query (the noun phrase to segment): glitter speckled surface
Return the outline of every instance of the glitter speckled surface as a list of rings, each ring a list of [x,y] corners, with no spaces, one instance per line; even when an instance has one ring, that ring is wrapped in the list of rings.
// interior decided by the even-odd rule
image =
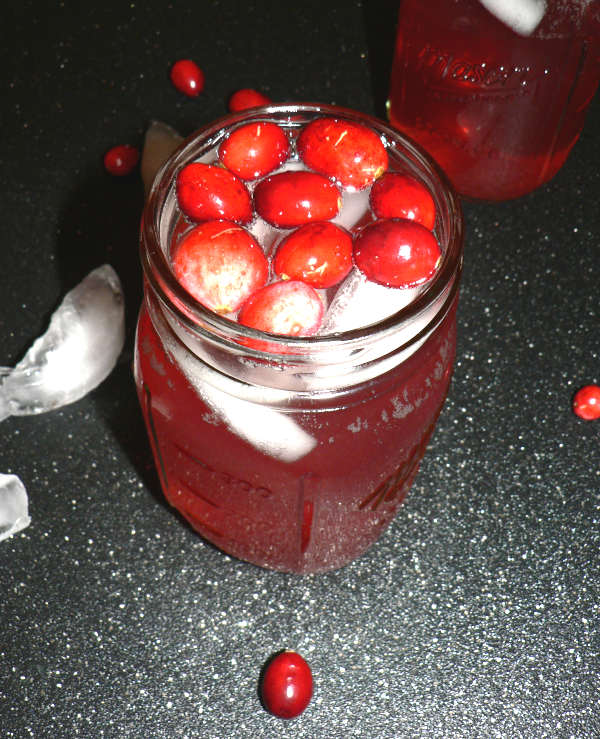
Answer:
[[[61,296],[92,267],[109,260],[121,275],[128,298],[129,341],[112,377],[84,400],[53,414],[5,421],[0,427],[0,471],[18,473],[29,491],[32,526],[0,545],[0,734],[10,738],[32,737],[370,737],[600,737],[599,683],[600,661],[600,426],[575,419],[570,410],[571,395],[582,383],[600,382],[599,265],[600,249],[600,99],[594,100],[582,138],[554,182],[517,202],[496,205],[466,204],[467,238],[457,365],[450,395],[413,490],[393,524],[369,554],[339,572],[303,578],[267,572],[233,560],[204,544],[163,502],[154,473],[130,373],[131,334],[140,293],[136,241],[142,194],[138,180],[115,181],[102,172],[101,155],[114,143],[139,143],[150,118],[164,119],[186,133],[224,112],[227,95],[239,87],[258,86],[275,99],[323,100],[381,114],[386,44],[394,19],[393,2],[305,2],[302,7],[276,3],[105,3],[92,8],[68,2],[10,4],[5,12],[2,75],[4,126],[0,147],[3,247],[0,251],[0,364],[13,364],[42,329]],[[269,655],[287,646],[299,650],[312,665],[316,687],[313,702],[302,716],[287,724],[265,713],[257,697],[258,675]],[[183,55],[195,58],[206,71],[206,93],[196,101],[183,98],[167,82],[170,63]]]

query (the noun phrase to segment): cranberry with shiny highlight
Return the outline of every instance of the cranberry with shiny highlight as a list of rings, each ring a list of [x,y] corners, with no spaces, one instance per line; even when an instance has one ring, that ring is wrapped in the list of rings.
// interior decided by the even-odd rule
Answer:
[[[244,180],[252,180],[266,175],[279,167],[288,157],[290,152],[289,141],[283,129],[274,123],[270,122],[252,122],[236,128],[221,144],[218,151],[219,158],[225,167]]]
[[[431,231],[434,227],[436,216],[435,204],[432,195],[424,185],[413,177],[406,174],[395,172],[386,172],[372,186],[370,194],[370,205],[374,215],[378,218],[404,218],[420,223]]]
[[[269,663],[262,679],[261,694],[263,702],[268,711],[281,718],[290,719],[300,715],[307,707],[312,697],[313,689],[312,673],[308,664],[300,655],[292,651],[285,651],[275,656]]]
[[[250,195],[243,182],[231,172],[223,167],[196,162],[192,162],[184,167],[178,174],[176,184],[177,197],[180,208],[189,219],[196,222],[214,219],[225,219],[247,224],[252,218],[252,204]]]
[[[104,166],[107,172],[114,176],[125,176],[131,173],[137,166],[139,159],[139,153],[138,149],[130,145],[117,145],[108,150],[105,154],[103,160]]]
[[[433,276],[441,259],[441,252],[438,242],[431,231],[418,223],[405,219],[384,219],[373,222],[360,231],[354,242],[354,260],[357,267],[369,280],[389,287],[400,288],[414,287],[425,282]]]
[[[272,175],[260,181],[254,191],[254,204],[256,212],[270,224],[280,228],[293,228],[309,222],[329,220],[337,216],[342,202],[340,192],[333,182],[318,173],[303,171],[286,171],[281,173]]]
[[[230,112],[237,112],[256,107],[267,105],[272,102],[271,99],[262,93],[254,89],[248,88],[244,88],[233,93],[229,100],[228,107]]]
[[[177,90],[189,97],[196,97],[201,93],[204,88],[205,79],[204,74],[197,64],[193,60],[187,59],[183,59],[176,62],[172,67],[170,73],[170,79]]]
[[[600,419],[600,386],[593,384],[581,387],[575,394],[573,401],[573,411],[579,417],[585,420],[595,420]]]

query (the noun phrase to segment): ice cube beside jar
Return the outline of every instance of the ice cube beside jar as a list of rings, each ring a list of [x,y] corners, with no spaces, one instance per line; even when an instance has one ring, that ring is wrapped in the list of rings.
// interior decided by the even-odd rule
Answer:
[[[198,533],[226,553],[259,566],[297,573],[319,572],[341,567],[366,551],[391,522],[412,483],[447,394],[455,354],[457,301],[462,259],[463,224],[459,202],[440,170],[417,146],[380,120],[333,105],[274,105],[230,115],[198,131],[181,145],[162,169],[149,195],[141,226],[141,257],[144,275],[144,299],[138,322],[134,369],[139,398],[164,495]],[[187,214],[181,172],[193,162],[231,173],[222,161],[225,142],[248,123],[276,125],[287,141],[286,154],[259,177],[234,175],[247,191],[251,212],[236,219]],[[188,254],[207,254],[214,244],[240,238],[253,251],[258,244],[267,267],[241,305],[229,305],[220,293],[215,303],[187,276]],[[385,155],[385,164],[360,181],[348,173],[329,172],[319,144],[311,155],[307,132],[343,150],[357,128],[373,133]],[[373,187],[386,173],[404,177],[430,194],[435,216],[429,225],[415,224],[414,212],[387,218],[373,213]],[[281,272],[295,261],[288,255],[336,229],[346,236],[352,256],[336,260],[337,282],[328,284],[311,275],[299,280]],[[377,249],[387,227],[395,238],[397,230],[417,231],[428,246],[431,233],[440,253],[431,266],[426,248],[416,268],[401,256],[411,248],[395,246],[400,287],[384,285],[385,277],[369,273],[369,265],[389,267]],[[286,294],[270,313],[274,323],[255,322],[255,315],[265,316],[261,293],[306,284],[311,296],[320,302],[312,325],[298,328],[294,320],[280,322],[296,299]],[[335,195],[309,199],[312,185]],[[286,206],[280,214],[277,200],[285,190]],[[317,274],[333,271],[321,262]]]

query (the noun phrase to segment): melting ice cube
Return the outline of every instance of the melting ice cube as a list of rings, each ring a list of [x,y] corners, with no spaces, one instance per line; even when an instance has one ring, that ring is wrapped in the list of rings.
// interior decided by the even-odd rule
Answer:
[[[180,340],[169,338],[170,329],[160,327],[161,335],[166,337],[165,346],[200,397],[234,433],[266,455],[291,463],[307,455],[317,445],[317,440],[309,433],[290,415],[268,406],[268,402],[287,397],[286,392],[240,383],[212,369],[188,349],[185,335],[175,322],[169,324]],[[165,320],[156,313],[152,318],[160,325]],[[233,393],[241,391],[247,394],[249,398],[241,398]]]
[[[0,421],[11,415],[28,415],[46,412],[80,399],[103,381],[113,369],[123,347],[125,335],[124,302],[120,280],[112,267],[107,264],[94,270],[67,294],[52,316],[47,331],[35,341],[21,361],[11,370],[3,369],[4,380],[0,382]]]
[[[396,313],[414,300],[420,288],[390,288],[368,280],[358,269],[354,268],[336,291],[319,332],[322,335],[350,330],[363,327],[380,321]]]
[[[157,172],[183,139],[181,135],[170,126],[158,121],[152,121],[145,134],[140,169],[146,195],[149,193]]]
[[[350,230],[360,223],[369,212],[369,190],[359,190],[357,191],[344,191],[342,197],[342,204],[338,216],[332,220],[336,224]]]
[[[25,487],[17,475],[0,473],[0,541],[1,541],[26,528],[31,522],[28,512],[28,499]]]
[[[316,444],[316,439],[303,429],[291,416],[276,410],[232,396],[204,383],[199,388],[201,397],[227,424],[237,435],[265,454],[289,463],[298,460],[310,452]]]
[[[266,255],[269,255],[276,250],[274,249],[286,235],[291,232],[290,230],[276,229],[260,217],[256,216],[248,229],[261,246]]]

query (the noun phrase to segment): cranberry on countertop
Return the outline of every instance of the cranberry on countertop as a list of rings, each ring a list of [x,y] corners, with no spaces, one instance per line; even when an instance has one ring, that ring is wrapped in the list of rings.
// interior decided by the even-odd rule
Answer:
[[[117,145],[108,150],[105,154],[103,160],[104,166],[107,172],[114,176],[125,176],[131,173],[137,166],[140,156],[138,149],[130,145]]]
[[[204,88],[205,79],[204,74],[197,64],[193,60],[187,59],[180,59],[172,67],[170,73],[170,78],[173,84],[178,91],[190,97],[195,97],[199,95]]]
[[[575,414],[579,417],[585,420],[595,420],[600,419],[600,386],[593,384],[581,387],[574,395],[572,408]]]
[[[264,705],[269,712],[281,718],[290,719],[300,715],[307,707],[312,697],[313,689],[313,682],[311,670],[308,664],[298,653],[291,651],[285,651],[275,656],[269,663],[262,678],[261,694]]]
[[[271,99],[259,91],[249,88],[243,88],[233,93],[229,99],[228,106],[230,112],[239,112],[251,108],[267,105],[272,102]]]

